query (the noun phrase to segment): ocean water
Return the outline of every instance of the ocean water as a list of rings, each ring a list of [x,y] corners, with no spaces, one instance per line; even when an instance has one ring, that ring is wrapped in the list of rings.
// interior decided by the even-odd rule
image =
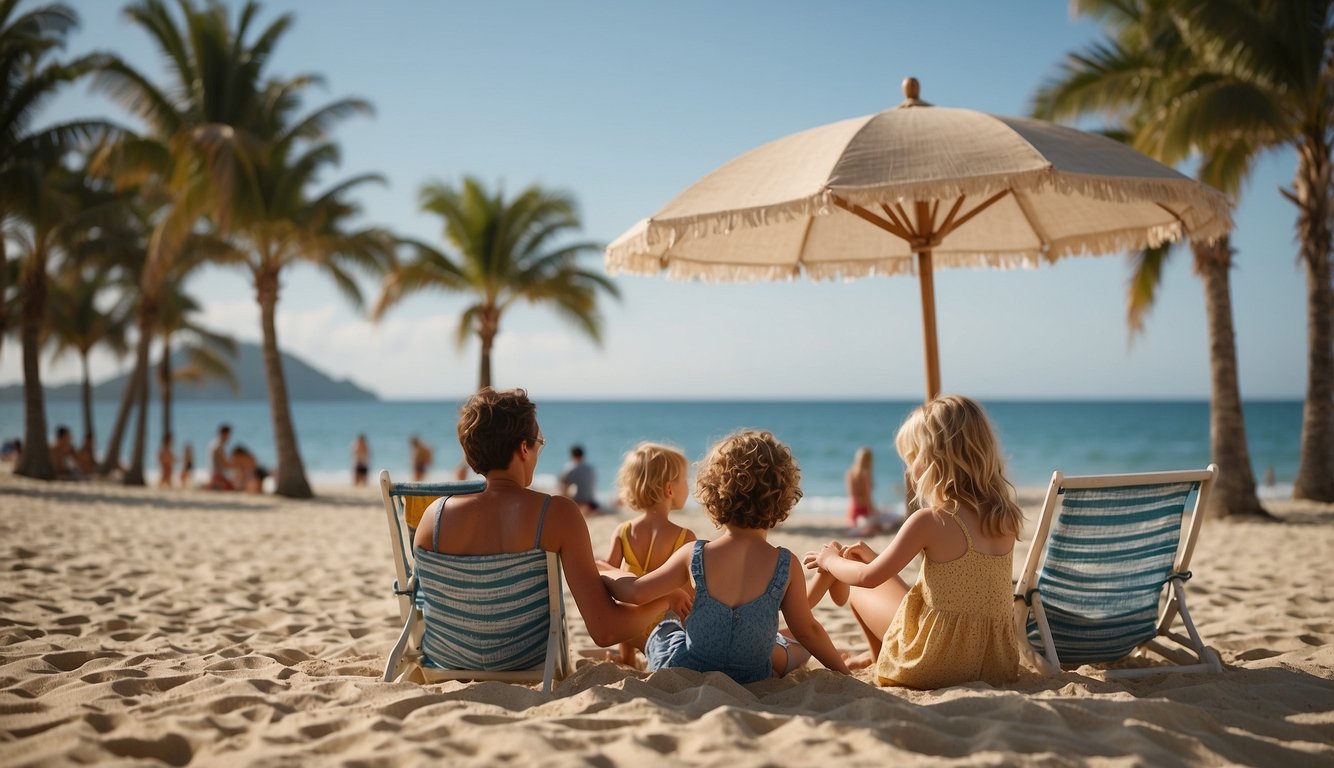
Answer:
[[[767,428],[792,448],[803,470],[803,511],[841,516],[847,506],[842,477],[858,446],[872,447],[875,458],[875,495],[878,505],[889,508],[902,501],[902,465],[893,447],[893,436],[916,401],[665,402],[629,401],[544,401],[538,403],[538,418],[548,443],[539,461],[537,483],[549,485],[568,459],[568,446],[581,443],[598,472],[600,498],[612,498],[615,474],[624,452],[643,439],[677,444],[693,462],[701,458],[713,441],[741,427]],[[998,401],[984,403],[997,428],[1012,481],[1020,487],[1044,487],[1055,469],[1072,475],[1202,467],[1209,461],[1208,402]],[[351,480],[351,444],[358,433],[366,433],[370,444],[372,477],[384,468],[397,478],[409,478],[409,437],[417,435],[434,447],[435,461],[427,479],[449,479],[462,456],[454,433],[458,402],[356,402],[293,402],[293,414],[308,478],[315,484],[348,484]],[[194,445],[197,470],[206,466],[206,447],[222,421],[233,425],[233,444],[246,444],[266,466],[275,459],[267,401],[177,401],[172,413],[177,452],[188,442]],[[1261,488],[1261,496],[1288,496],[1297,469],[1302,403],[1298,401],[1257,401],[1243,407],[1256,479],[1263,485],[1266,470],[1272,467],[1276,485]],[[78,437],[83,420],[78,402],[47,402],[49,427],[66,423]],[[0,403],[0,438],[22,435],[22,403]],[[161,407],[150,408],[148,479],[154,482]],[[100,402],[94,404],[98,440],[106,441],[117,404]],[[130,452],[127,438],[121,456]]]

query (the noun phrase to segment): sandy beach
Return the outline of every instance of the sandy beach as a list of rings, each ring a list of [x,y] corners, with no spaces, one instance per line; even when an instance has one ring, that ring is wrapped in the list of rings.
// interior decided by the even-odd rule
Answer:
[[[550,696],[533,687],[489,683],[385,684],[378,681],[382,660],[398,631],[388,541],[377,489],[322,488],[316,502],[192,491],[123,488],[115,485],[32,482],[6,475],[0,481],[0,763],[7,766],[103,762],[241,765],[341,764],[556,765],[907,765],[927,763],[969,764],[1334,765],[1334,507],[1292,502],[1271,503],[1283,524],[1206,522],[1194,559],[1190,606],[1201,632],[1226,663],[1222,675],[1162,675],[1134,681],[1108,681],[1089,666],[1045,679],[1028,670],[1017,684],[1001,689],[979,684],[928,692],[877,688],[862,674],[848,678],[812,666],[785,679],[743,687],[720,675],[674,670],[650,674],[586,658]],[[838,521],[804,519],[799,511],[772,539],[800,553],[841,533]],[[846,613],[825,603],[817,612],[840,648],[857,649],[861,635]],[[618,519],[608,516],[590,521],[595,551],[601,554]],[[576,614],[570,624],[575,649],[593,648]],[[712,529],[698,511],[680,517],[704,538]],[[1036,517],[1037,492],[1025,492],[1024,507]]]

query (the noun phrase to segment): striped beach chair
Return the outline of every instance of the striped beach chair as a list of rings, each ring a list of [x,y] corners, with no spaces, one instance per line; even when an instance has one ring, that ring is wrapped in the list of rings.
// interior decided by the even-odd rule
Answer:
[[[482,492],[485,480],[436,483],[394,483],[386,470],[379,476],[396,572],[394,590],[399,602],[402,630],[385,664],[384,681],[495,680],[509,682],[541,683],[547,693],[570,669],[559,556],[539,549],[499,555],[453,556],[427,551],[413,553],[413,538],[423,510],[436,498]]]
[[[1212,464],[1205,470],[1067,477],[1055,471],[1015,594],[1015,628],[1023,653],[1040,672],[1053,675],[1065,665],[1116,662],[1136,652],[1153,651],[1174,664],[1105,670],[1108,677],[1131,677],[1168,672],[1216,672],[1222,669],[1218,656],[1204,644],[1187,611],[1185,581],[1190,578],[1190,561],[1217,466]],[[1187,635],[1172,630],[1178,616]]]

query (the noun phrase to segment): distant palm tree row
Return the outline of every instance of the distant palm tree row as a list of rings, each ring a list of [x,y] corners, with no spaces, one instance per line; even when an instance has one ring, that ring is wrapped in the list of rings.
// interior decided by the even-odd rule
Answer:
[[[355,192],[382,179],[368,174],[318,187],[341,155],[329,132],[343,118],[372,112],[366,101],[346,98],[305,112],[302,99],[319,76],[269,77],[265,67],[293,19],[288,14],[260,29],[258,3],[248,1],[233,18],[220,2],[136,0],[124,9],[129,19],[148,33],[167,63],[167,82],[157,83],[108,51],[61,63],[54,56],[79,19],[70,8],[56,4],[20,9],[20,0],[0,0],[0,223],[0,339],[9,331],[17,310],[24,366],[24,445],[17,473],[50,479],[40,353],[46,347],[77,351],[84,364],[84,427],[91,440],[92,402],[85,360],[95,346],[123,354],[133,343],[134,365],[99,467],[106,474],[121,467],[121,445],[133,417],[133,445],[122,477],[127,484],[144,484],[152,343],[161,339],[160,375],[164,431],[170,430],[171,382],[182,377],[229,374],[224,355],[235,343],[198,325],[199,304],[181,290],[187,278],[202,265],[231,265],[250,275],[260,309],[262,345],[277,455],[275,492],[290,497],[311,497],[297,440],[280,356],[276,318],[283,276],[299,261],[325,272],[354,304],[362,304],[357,274],[385,277],[376,317],[404,296],[428,288],[472,292],[479,299],[463,313],[458,338],[476,335],[482,345],[481,385],[491,382],[490,352],[504,311],[517,299],[549,303],[595,339],[599,337],[598,290],[617,295],[611,282],[577,267],[576,258],[598,246],[556,242],[581,223],[570,197],[531,186],[510,201],[469,177],[460,191],[436,182],[422,190],[423,208],[444,218],[446,239],[459,250],[454,257],[423,243],[402,240],[383,228],[362,225]],[[61,88],[85,76],[148,126],[141,134],[96,119],[34,130],[41,104]],[[172,338],[187,337],[192,363],[183,372],[170,370]],[[400,244],[416,254],[401,266],[395,254]]]
[[[1293,187],[1282,192],[1297,208],[1298,257],[1306,270],[1308,286],[1308,372],[1299,465],[1294,497],[1334,502],[1334,292],[1330,262],[1334,205],[1331,150],[1334,145],[1334,0],[1077,0],[1076,11],[1099,18],[1107,28],[1108,37],[1069,57],[1061,75],[1039,89],[1033,112],[1042,117],[1110,116],[1115,121],[1109,132],[1168,164],[1196,157],[1199,178],[1236,197],[1261,152],[1278,148],[1295,148],[1298,161]],[[1217,242],[1191,242],[1194,270],[1204,282],[1211,369],[1211,450],[1221,470],[1215,489],[1215,507],[1235,515],[1262,515],[1245,435],[1232,314],[1230,279],[1234,253],[1228,237]],[[1140,254],[1130,286],[1129,319],[1133,331],[1141,330],[1145,313],[1154,299],[1167,247]]]

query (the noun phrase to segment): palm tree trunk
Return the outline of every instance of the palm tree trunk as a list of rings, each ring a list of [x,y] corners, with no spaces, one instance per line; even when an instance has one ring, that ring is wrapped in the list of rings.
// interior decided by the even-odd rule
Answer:
[[[0,342],[1,344],[8,330],[9,320],[9,306],[7,301],[8,291],[8,261],[5,238],[0,235]],[[0,210],[0,222],[5,221],[6,217],[4,211]]]
[[[492,350],[495,337],[498,333],[499,327],[499,311],[494,307],[486,307],[478,315],[478,327],[477,331],[480,342],[480,365],[478,390],[492,386]]]
[[[493,339],[484,337],[481,341],[480,364],[478,390],[491,386],[491,352]]]
[[[277,465],[275,469],[275,494],[291,498],[312,498],[314,495],[305,476],[290,409],[276,333],[275,319],[279,285],[277,273],[256,273],[257,299],[261,307],[262,348],[273,423]]]
[[[149,376],[150,364],[149,360],[152,337],[152,330],[156,323],[157,315],[156,307],[148,297],[143,297],[140,304],[139,321],[139,338],[137,343],[135,376],[132,384],[138,401],[134,441],[129,467],[122,478],[123,485],[145,486],[144,469],[145,464],[147,419],[149,399]]]
[[[1211,459],[1219,466],[1219,474],[1210,499],[1207,513],[1215,517],[1235,518],[1258,517],[1273,519],[1259,502],[1249,453],[1238,377],[1234,327],[1230,291],[1230,274],[1232,255],[1229,238],[1211,243],[1192,243],[1196,269],[1203,281],[1210,348],[1211,395],[1210,408]]]
[[[92,389],[88,361],[88,352],[80,349],[81,373],[81,388],[84,429],[83,434],[95,451],[95,431],[92,408]]]
[[[1306,268],[1308,288],[1308,380],[1303,415],[1299,464],[1293,491],[1294,498],[1315,500],[1325,502],[1334,501],[1334,287],[1331,283],[1330,251],[1331,247],[1331,168],[1330,149],[1321,133],[1309,136],[1298,148],[1298,167],[1294,184],[1299,211],[1298,224],[1302,259]]]
[[[162,409],[162,415],[161,430],[163,437],[172,433],[172,421],[171,417],[172,403],[172,373],[170,359],[170,333],[164,331],[162,342],[162,357],[159,370],[159,387]]]
[[[25,417],[24,441],[16,474],[47,480],[55,478],[50,461],[44,403],[44,393],[40,375],[40,348],[42,327],[46,311],[47,288],[45,254],[38,250],[33,253],[22,283],[21,339],[23,358]]]
[[[137,367],[138,361],[136,356],[136,369],[132,369],[124,387],[121,400],[102,462],[98,465],[98,475],[106,476],[120,468],[120,451],[126,425],[134,403],[137,401],[137,391],[135,385],[138,379]]]

